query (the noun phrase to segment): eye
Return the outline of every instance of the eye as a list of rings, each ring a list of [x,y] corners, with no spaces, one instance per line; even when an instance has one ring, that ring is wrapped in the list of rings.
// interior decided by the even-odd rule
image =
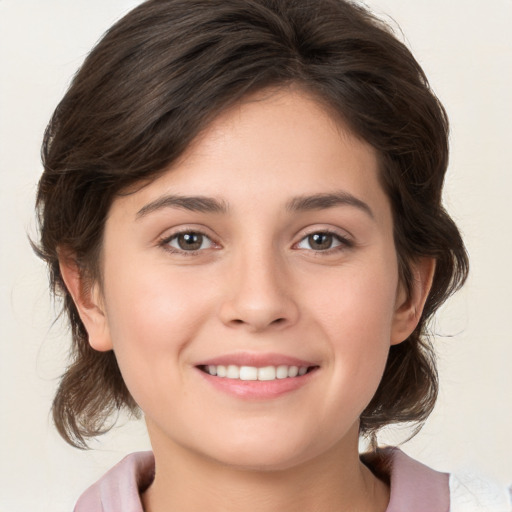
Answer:
[[[329,232],[316,232],[308,235],[301,240],[296,246],[300,249],[305,249],[317,251],[325,251],[343,246],[347,247],[352,245],[350,241],[339,235]]]
[[[190,231],[175,234],[163,241],[162,244],[172,250],[190,252],[192,252],[210,248],[214,245],[211,239],[202,233]]]

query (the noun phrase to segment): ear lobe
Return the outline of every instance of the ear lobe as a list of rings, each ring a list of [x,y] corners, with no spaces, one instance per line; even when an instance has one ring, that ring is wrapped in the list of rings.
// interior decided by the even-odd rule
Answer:
[[[100,351],[107,351],[112,349],[112,345],[101,294],[98,283],[88,283],[76,260],[75,255],[67,251],[59,249],[59,265],[61,274],[67,289],[71,295],[76,306],[81,319],[88,334],[89,343],[93,349]]]
[[[424,306],[430,291],[432,285],[435,269],[435,259],[424,257],[413,263],[411,268],[413,279],[409,296],[402,284],[397,295],[396,308],[394,316],[391,337],[391,345],[399,344],[407,339],[417,326],[422,314]]]

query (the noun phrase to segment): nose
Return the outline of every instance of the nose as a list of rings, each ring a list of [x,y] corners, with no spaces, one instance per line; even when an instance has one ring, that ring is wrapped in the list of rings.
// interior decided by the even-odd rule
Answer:
[[[232,263],[229,269],[225,295],[220,308],[220,318],[223,323],[231,327],[245,328],[251,332],[259,332],[269,329],[283,329],[296,323],[299,316],[299,309],[294,297],[294,287],[285,263],[269,249],[264,253],[239,255]]]

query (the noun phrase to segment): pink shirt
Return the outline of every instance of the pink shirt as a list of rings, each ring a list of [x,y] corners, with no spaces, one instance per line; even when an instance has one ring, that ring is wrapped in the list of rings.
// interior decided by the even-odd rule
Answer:
[[[435,471],[408,456],[398,449],[386,449],[379,452],[379,458],[367,463],[371,468],[374,464],[389,469],[390,486],[391,490],[390,501],[386,512],[449,512],[450,507],[449,486],[449,474]],[[143,512],[140,495],[151,483],[154,477],[154,458],[152,452],[138,452],[127,456],[87,490],[78,500],[74,512]]]

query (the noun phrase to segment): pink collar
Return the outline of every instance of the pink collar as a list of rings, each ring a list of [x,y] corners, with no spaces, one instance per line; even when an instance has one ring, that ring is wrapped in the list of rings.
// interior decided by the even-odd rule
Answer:
[[[385,448],[376,454],[363,456],[364,461],[376,474],[378,469],[388,473],[391,487],[390,501],[386,512],[449,512],[449,475],[435,471],[408,456],[397,448]],[[151,483],[154,477],[155,464],[152,452],[138,452],[127,456],[87,490],[77,502],[74,512],[143,512],[140,495]]]
[[[361,459],[377,474],[384,472],[389,480],[390,488],[390,500],[386,512],[448,512],[450,508],[449,481],[449,474],[436,471],[413,459],[397,448],[378,449],[377,454],[363,455]]]

